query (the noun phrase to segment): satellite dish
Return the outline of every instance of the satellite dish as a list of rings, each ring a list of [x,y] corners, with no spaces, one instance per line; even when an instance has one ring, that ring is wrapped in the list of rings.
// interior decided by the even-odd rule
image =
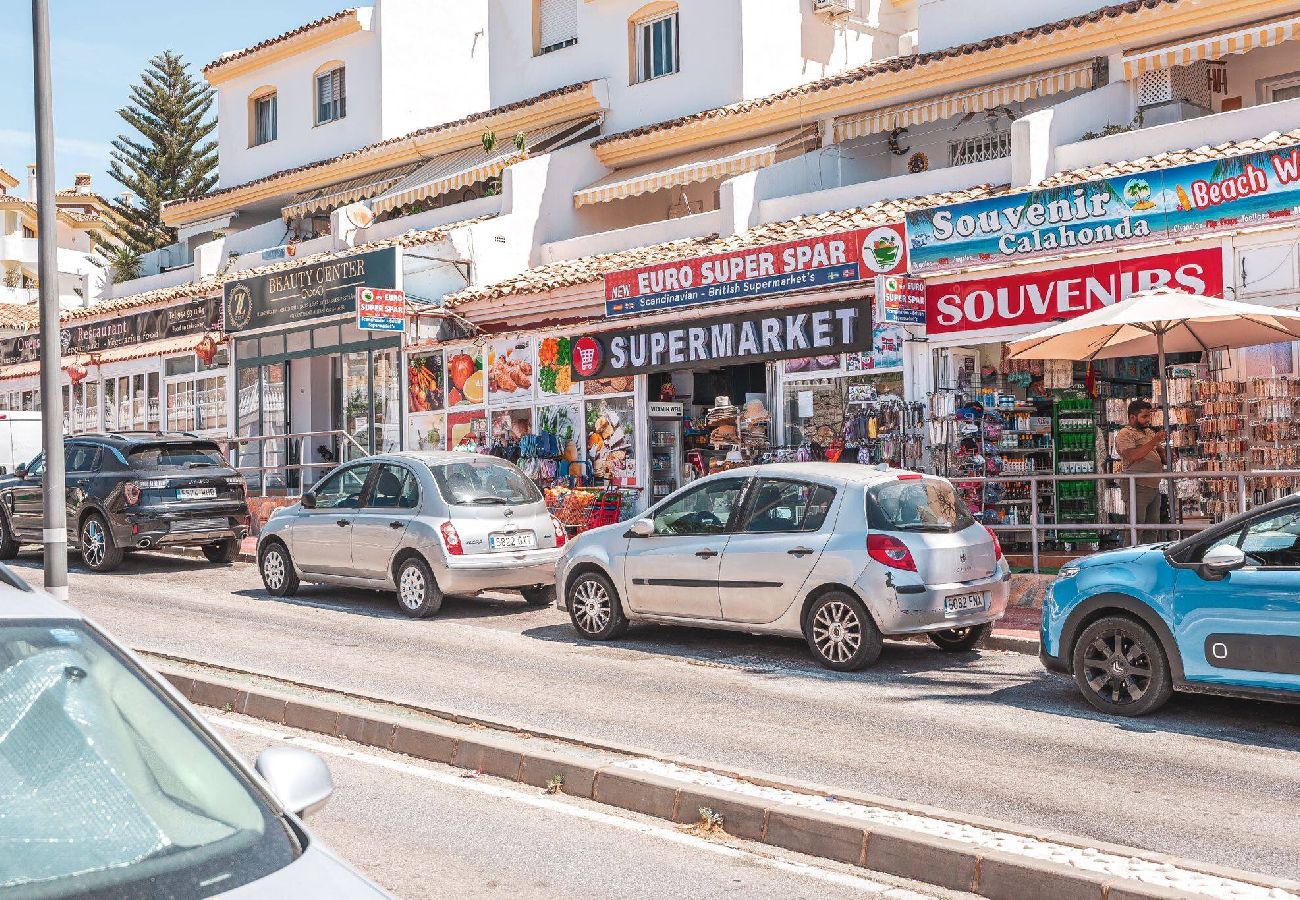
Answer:
[[[374,221],[375,216],[369,208],[362,204],[357,204],[347,208],[345,212],[350,223],[356,228],[363,229],[369,227]]]

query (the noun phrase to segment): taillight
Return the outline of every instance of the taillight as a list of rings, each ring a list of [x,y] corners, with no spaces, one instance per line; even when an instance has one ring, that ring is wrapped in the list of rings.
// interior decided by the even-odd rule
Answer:
[[[558,548],[565,545],[567,538],[567,533],[565,527],[555,516],[551,516],[555,537],[555,546]]]
[[[984,525],[985,530],[988,532],[993,541],[995,557],[995,560],[1001,560],[1003,557],[1003,551],[1001,547],[1000,542],[995,532],[989,527],[989,526]]]
[[[123,486],[123,494],[127,504],[133,506],[139,503],[141,496],[141,489],[139,484],[134,481],[126,481]]]
[[[868,535],[867,544],[867,550],[869,557],[891,568],[908,571],[917,571],[916,563],[905,543],[893,536],[873,533]]]
[[[458,534],[453,524],[450,521],[442,523],[440,527],[441,534],[447,551],[450,555],[463,555],[463,548]]]

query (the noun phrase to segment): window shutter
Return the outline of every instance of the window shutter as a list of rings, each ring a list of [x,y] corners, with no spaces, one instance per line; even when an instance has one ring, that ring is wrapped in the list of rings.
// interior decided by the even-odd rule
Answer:
[[[539,48],[544,49],[577,39],[577,0],[539,0]]]

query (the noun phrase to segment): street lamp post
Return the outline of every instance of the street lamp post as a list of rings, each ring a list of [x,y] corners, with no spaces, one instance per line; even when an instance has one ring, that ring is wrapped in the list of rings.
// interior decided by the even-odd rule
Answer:
[[[63,410],[60,371],[61,366],[60,312],[57,260],[57,231],[55,193],[55,175],[48,0],[32,0],[35,116],[36,120],[38,257],[42,423],[44,458],[43,517],[44,583],[47,590],[60,599],[67,599],[67,544],[63,439]]]

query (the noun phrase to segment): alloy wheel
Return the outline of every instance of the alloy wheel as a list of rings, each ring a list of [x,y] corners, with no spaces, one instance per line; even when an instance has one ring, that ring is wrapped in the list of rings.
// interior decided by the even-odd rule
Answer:
[[[857,652],[862,642],[862,624],[856,612],[845,603],[836,600],[825,604],[817,611],[812,624],[813,641],[818,651],[825,659],[837,663],[845,663]]]
[[[82,551],[84,562],[93,569],[103,564],[106,551],[106,536],[102,526],[97,519],[90,519],[83,528],[82,539]]]
[[[1112,628],[1097,636],[1086,648],[1083,655],[1083,670],[1086,683],[1095,694],[1111,704],[1126,705],[1140,702],[1152,685],[1153,668],[1147,649],[1136,635],[1122,628]]]
[[[589,634],[598,634],[608,626],[612,615],[612,603],[609,594],[599,582],[593,579],[581,582],[574,590],[571,602],[575,621],[582,630]]]
[[[427,584],[423,574],[417,566],[409,565],[401,573],[398,592],[399,600],[406,609],[417,610],[424,601],[427,593]]]
[[[272,590],[278,590],[284,585],[286,574],[286,565],[284,557],[278,550],[272,549],[264,556],[262,566],[266,586]]]

